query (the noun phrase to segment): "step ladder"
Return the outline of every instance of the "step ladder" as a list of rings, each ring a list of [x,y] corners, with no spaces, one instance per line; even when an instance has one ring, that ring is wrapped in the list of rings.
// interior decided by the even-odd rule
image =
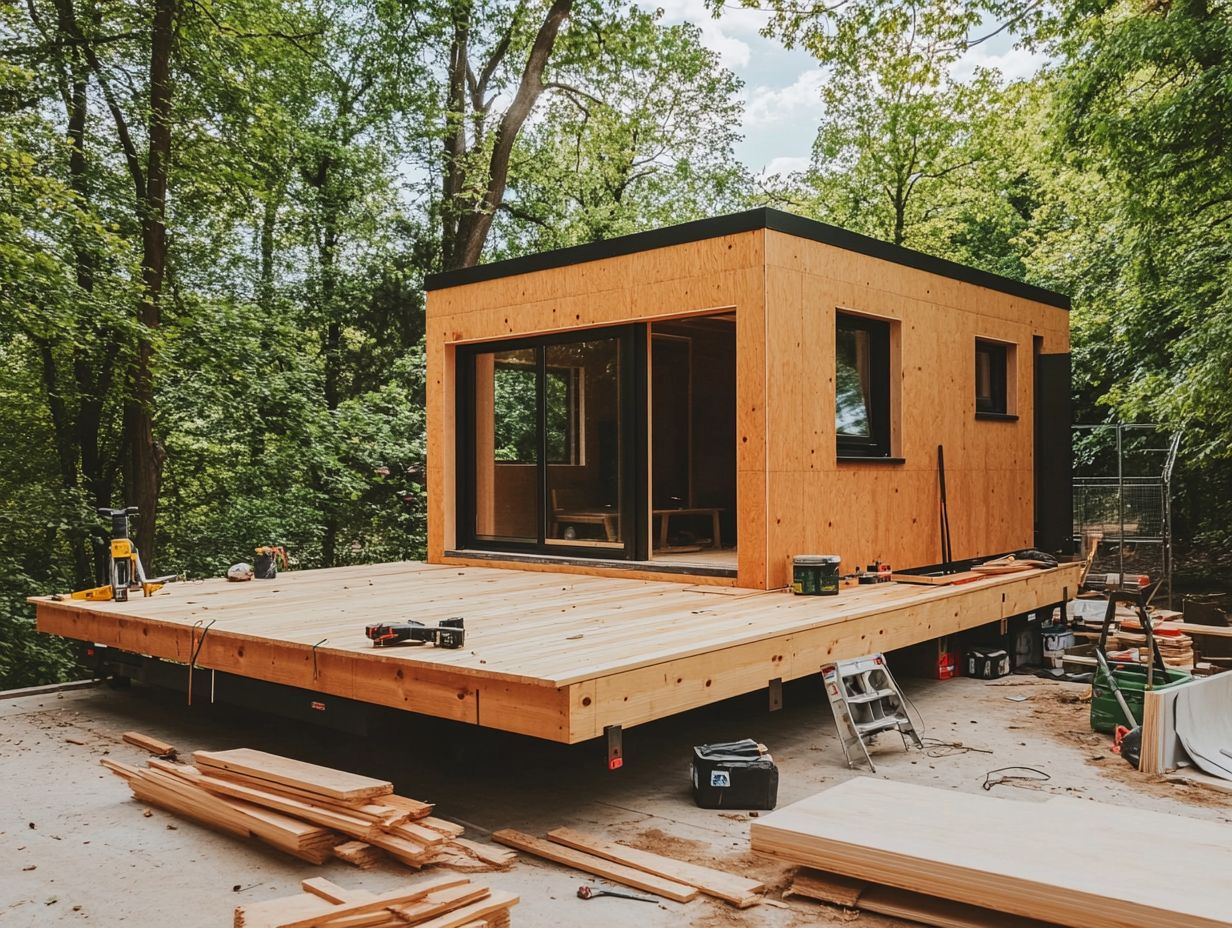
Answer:
[[[897,731],[903,739],[905,749],[909,748],[908,736],[918,749],[924,746],[904,708],[904,698],[881,652],[863,657],[836,662],[822,667],[822,678],[833,713],[849,768],[855,769],[862,755],[871,772],[877,772],[868,751],[868,744],[881,732]]]

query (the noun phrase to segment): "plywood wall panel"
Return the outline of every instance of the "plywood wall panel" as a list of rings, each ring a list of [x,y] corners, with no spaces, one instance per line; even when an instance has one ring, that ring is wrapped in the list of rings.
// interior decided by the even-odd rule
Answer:
[[[769,586],[787,582],[792,553],[831,553],[843,555],[843,571],[880,559],[902,568],[940,560],[939,483],[936,462],[938,444],[945,446],[951,529],[955,557],[969,557],[1026,547],[1033,541],[1032,336],[1043,336],[1046,352],[1068,349],[1068,317],[1064,310],[772,231],[766,241],[768,310],[767,364],[771,386],[767,429]],[[906,459],[903,464],[837,462],[834,441],[834,309],[898,321],[900,392],[894,453]],[[974,346],[977,336],[1015,343],[1017,422],[975,419]],[[789,406],[795,402],[792,392],[775,387],[775,371],[801,374],[801,396],[818,399],[801,407],[799,423],[791,422],[775,405],[780,392]],[[803,274],[800,300],[794,298],[792,271]],[[786,317],[799,305],[800,326]],[[809,349],[800,353],[797,339]]]

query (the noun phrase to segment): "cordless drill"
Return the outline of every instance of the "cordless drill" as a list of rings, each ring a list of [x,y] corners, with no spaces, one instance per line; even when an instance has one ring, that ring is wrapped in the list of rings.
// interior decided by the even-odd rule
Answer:
[[[465,641],[464,618],[456,617],[441,620],[438,626],[430,626],[414,621],[375,624],[366,626],[365,634],[372,641],[375,648],[406,642],[417,643],[431,643],[437,647],[448,649],[457,649],[463,647]]]

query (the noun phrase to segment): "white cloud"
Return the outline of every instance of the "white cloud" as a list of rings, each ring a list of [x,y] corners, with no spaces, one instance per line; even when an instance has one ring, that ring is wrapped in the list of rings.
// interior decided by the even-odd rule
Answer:
[[[810,161],[809,157],[793,156],[778,156],[769,161],[759,173],[762,176],[783,175],[803,171],[808,168]]]
[[[968,50],[954,65],[951,70],[951,76],[958,81],[966,81],[972,78],[977,68],[996,68],[1006,80],[1012,81],[1031,77],[1049,60],[1048,56],[1037,52],[1011,46],[999,48],[977,45]]]
[[[801,72],[791,84],[781,87],[756,86],[747,91],[745,127],[762,127],[805,119],[815,127],[820,109],[820,92],[824,76],[823,71],[817,67]]]
[[[751,49],[748,42],[738,36],[750,34],[748,17],[739,15],[743,10],[729,10],[719,19],[715,19],[703,0],[662,0],[656,3],[642,3],[643,8],[651,10],[662,8],[665,22],[687,21],[701,29],[701,43],[718,54],[723,66],[733,71],[741,71],[749,66],[751,59]],[[751,31],[755,37],[757,31],[755,24]]]

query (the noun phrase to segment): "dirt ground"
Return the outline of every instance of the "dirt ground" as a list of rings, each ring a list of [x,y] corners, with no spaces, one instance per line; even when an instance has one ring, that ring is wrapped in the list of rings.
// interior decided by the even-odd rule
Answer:
[[[503,826],[538,833],[563,825],[603,833],[616,840],[763,879],[773,888],[769,903],[742,912],[704,897],[686,905],[575,897],[586,875],[526,856],[509,872],[478,875],[475,879],[520,893],[515,926],[666,926],[795,928],[806,925],[855,923],[873,928],[905,923],[781,896],[791,869],[748,849],[749,814],[701,810],[691,802],[689,768],[691,745],[750,736],[769,745],[780,768],[780,808],[856,774],[846,768],[819,680],[789,683],[783,710],[768,713],[764,691],[625,732],[626,767],[609,773],[601,744],[566,747],[419,718],[399,716],[378,735],[360,738],[223,707],[186,706],[183,696],[138,687],[117,691],[105,687],[0,700],[0,772],[6,796],[0,806],[0,926],[135,925],[173,924],[178,928],[230,925],[235,904],[294,894],[301,879],[314,875],[379,891],[418,877],[395,864],[364,872],[337,861],[318,867],[210,831],[132,800],[125,784],[97,763],[104,756],[142,764],[142,751],[121,742],[121,732],[135,728],[172,742],[182,751],[250,746],[391,779],[401,793],[437,803],[438,815],[464,824],[479,841]],[[899,738],[883,736],[875,754],[878,776],[978,794],[994,768],[1030,767],[1040,772],[994,786],[991,794],[1029,803],[1057,794],[1226,822],[1232,820],[1232,796],[1143,777],[1110,751],[1109,738],[1090,732],[1083,686],[1016,676],[999,680],[901,681],[925,725],[926,749],[905,751]],[[1015,838],[1057,842],[1059,862],[1081,854],[1082,835],[1038,834]]]

